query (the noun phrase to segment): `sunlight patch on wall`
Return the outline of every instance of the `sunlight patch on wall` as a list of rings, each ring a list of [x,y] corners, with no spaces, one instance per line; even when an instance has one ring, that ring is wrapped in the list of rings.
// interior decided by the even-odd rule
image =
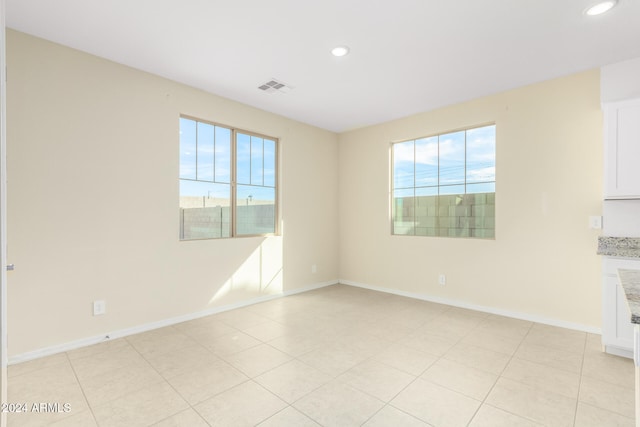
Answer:
[[[283,263],[282,236],[272,236],[264,239],[259,245],[217,291],[210,300],[209,305],[223,301],[235,300],[249,296],[253,297],[257,295],[274,295],[283,293]]]

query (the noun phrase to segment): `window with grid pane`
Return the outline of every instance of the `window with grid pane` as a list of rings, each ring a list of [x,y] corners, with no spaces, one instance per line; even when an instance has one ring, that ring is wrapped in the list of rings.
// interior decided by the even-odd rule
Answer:
[[[180,240],[188,240],[271,234],[276,233],[277,169],[277,139],[259,135],[187,117],[180,117]]]
[[[428,137],[392,143],[392,234],[432,236],[495,238],[495,163],[496,125],[487,125]]]

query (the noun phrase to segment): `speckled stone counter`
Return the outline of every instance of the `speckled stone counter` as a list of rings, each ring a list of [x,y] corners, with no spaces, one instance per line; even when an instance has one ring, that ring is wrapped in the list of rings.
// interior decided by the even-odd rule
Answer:
[[[601,255],[619,257],[640,258],[640,238],[622,237],[616,237],[600,236],[598,239],[598,245],[597,254]]]
[[[625,293],[627,301],[631,314],[631,322],[635,324],[640,324],[640,270],[618,269],[618,276]]]

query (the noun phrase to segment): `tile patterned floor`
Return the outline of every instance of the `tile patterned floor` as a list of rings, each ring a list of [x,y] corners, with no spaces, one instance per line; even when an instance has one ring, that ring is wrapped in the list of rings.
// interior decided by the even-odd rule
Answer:
[[[447,426],[491,427],[538,426],[634,426],[634,382],[633,361],[601,353],[600,336],[340,285],[275,300],[9,367],[9,401],[70,403],[71,412],[10,414],[9,427],[26,426],[257,426]]]

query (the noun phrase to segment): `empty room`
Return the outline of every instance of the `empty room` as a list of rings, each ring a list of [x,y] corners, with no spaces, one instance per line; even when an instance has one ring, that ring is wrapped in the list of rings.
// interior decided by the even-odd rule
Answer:
[[[0,291],[1,421],[6,426],[429,426],[433,427],[568,426],[640,426],[640,167],[640,3],[634,0],[552,2],[398,0],[298,2],[163,0],[158,1],[2,0],[1,74]]]

